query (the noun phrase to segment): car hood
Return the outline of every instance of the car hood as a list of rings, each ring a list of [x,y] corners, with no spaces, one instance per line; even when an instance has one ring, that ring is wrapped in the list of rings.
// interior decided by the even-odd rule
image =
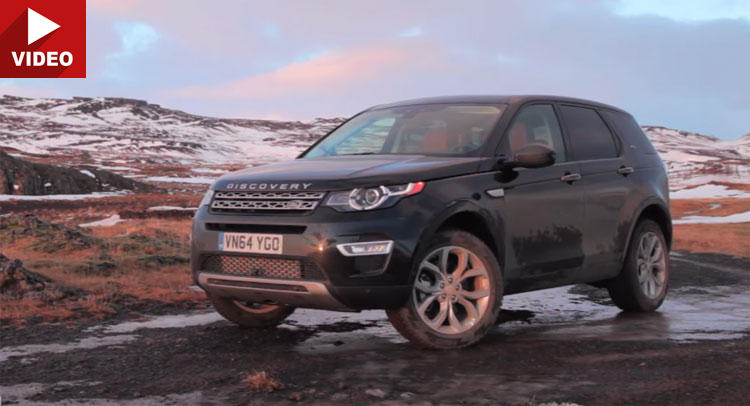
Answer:
[[[485,158],[470,157],[435,157],[416,155],[397,155],[353,156],[345,156],[299,159],[249,168],[224,175],[215,182],[212,188],[218,190],[295,190],[320,191],[345,189],[359,187],[400,184],[474,173]]]

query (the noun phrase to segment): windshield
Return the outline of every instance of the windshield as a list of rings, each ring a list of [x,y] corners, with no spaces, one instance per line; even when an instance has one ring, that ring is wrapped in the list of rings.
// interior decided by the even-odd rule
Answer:
[[[305,153],[303,157],[307,158],[344,155],[401,154],[466,156],[478,153],[503,111],[505,105],[453,104],[424,104],[389,108],[367,111],[353,118],[332,132],[328,136]]]

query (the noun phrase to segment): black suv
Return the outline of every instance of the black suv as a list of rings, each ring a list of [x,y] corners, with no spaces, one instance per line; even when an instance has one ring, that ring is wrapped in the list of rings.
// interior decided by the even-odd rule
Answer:
[[[205,196],[194,219],[191,262],[194,281],[205,290],[220,315],[244,327],[277,325],[298,307],[346,311],[384,309],[395,328],[408,339],[424,347],[443,349],[464,347],[479,341],[495,323],[504,295],[579,283],[607,288],[614,303],[625,311],[652,311],[661,306],[667,291],[672,232],[666,171],[656,151],[631,115],[617,108],[590,101],[552,96],[466,96],[421,99],[377,106],[361,112],[323,137],[295,160],[246,169],[220,177]]]

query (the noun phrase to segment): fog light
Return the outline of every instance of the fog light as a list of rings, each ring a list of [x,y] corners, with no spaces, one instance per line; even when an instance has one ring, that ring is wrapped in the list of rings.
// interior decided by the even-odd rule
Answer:
[[[341,244],[337,245],[338,250],[345,256],[356,256],[377,255],[390,254],[393,246],[393,241],[375,241],[373,242],[365,242]]]

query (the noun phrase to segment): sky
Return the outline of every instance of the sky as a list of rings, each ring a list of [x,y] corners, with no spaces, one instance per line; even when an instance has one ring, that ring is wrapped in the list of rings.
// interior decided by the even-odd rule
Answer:
[[[587,98],[618,106],[632,113],[641,124],[666,126],[734,140],[750,131],[750,0],[493,0],[355,1],[333,0],[298,1],[188,0],[87,0],[87,79],[0,79],[0,94],[39,97],[106,96],[136,98],[197,114],[219,117],[291,120],[348,116],[373,105],[417,97],[458,94],[551,94]]]

